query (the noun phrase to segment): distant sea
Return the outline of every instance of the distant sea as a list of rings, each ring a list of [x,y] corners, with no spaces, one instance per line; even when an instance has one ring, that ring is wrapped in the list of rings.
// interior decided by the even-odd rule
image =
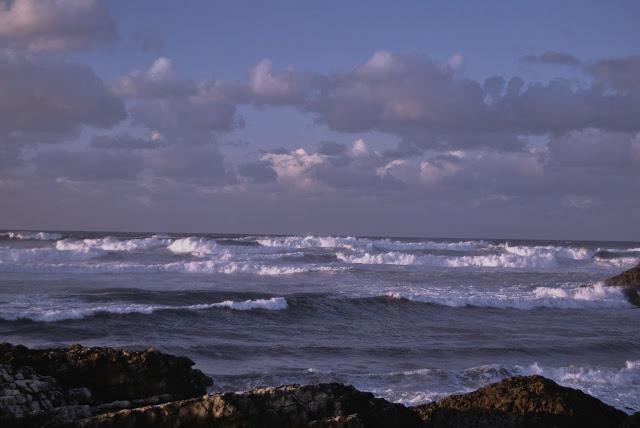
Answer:
[[[256,386],[336,381],[350,384],[385,398],[407,404],[424,403],[452,393],[465,392],[512,375],[541,374],[569,387],[579,388],[626,412],[640,411],[640,309],[630,306],[618,289],[603,287],[600,281],[640,262],[640,243],[512,240],[406,239],[375,237],[144,234],[73,232],[5,232],[0,232],[0,340],[37,347],[72,344],[142,348],[150,346],[193,359],[198,367],[214,379],[213,391],[245,390]]]

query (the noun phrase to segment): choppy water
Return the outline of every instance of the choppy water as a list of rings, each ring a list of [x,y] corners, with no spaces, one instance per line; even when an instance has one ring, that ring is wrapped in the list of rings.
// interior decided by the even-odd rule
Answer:
[[[631,306],[618,290],[602,287],[599,281],[640,262],[640,243],[416,239],[292,236],[167,235],[60,232],[1,232],[0,237],[0,340],[35,346],[71,344],[153,347],[192,358],[198,367],[214,378],[214,390],[240,390],[262,385],[332,381],[349,383],[391,400],[412,404],[429,401],[451,393],[467,391],[511,375],[538,373],[587,392],[627,412],[640,410],[640,309]]]

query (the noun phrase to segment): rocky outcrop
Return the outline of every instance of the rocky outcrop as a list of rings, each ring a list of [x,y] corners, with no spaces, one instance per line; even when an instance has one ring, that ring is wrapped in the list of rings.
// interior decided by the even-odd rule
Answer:
[[[386,401],[350,386],[334,383],[301,386],[295,385],[254,389],[246,392],[203,395],[211,380],[191,367],[194,362],[152,350],[133,352],[109,348],[85,348],[78,345],[63,349],[31,350],[24,347],[5,344],[0,346],[0,427],[48,427],[57,426],[83,428],[140,427],[277,427],[284,426],[326,428],[395,427],[465,428],[538,427],[639,427],[640,415],[630,416],[580,391],[564,387],[540,376],[510,378],[467,394],[451,396],[436,402],[412,408]]]
[[[55,378],[62,387],[67,389],[81,387],[89,388],[96,402],[104,403],[122,400],[133,400],[162,395],[169,395],[174,399],[189,398],[205,394],[207,387],[212,384],[211,379],[198,370],[192,369],[194,362],[187,358],[168,355],[151,348],[141,352],[102,347],[89,348],[74,344],[68,348],[46,349],[32,349],[5,343],[0,345],[0,363],[20,367],[27,366],[32,368],[39,374]]]
[[[636,306],[640,306],[640,295],[638,294],[640,290],[640,265],[639,265],[610,278],[609,278],[604,281],[605,285],[610,286],[621,287],[628,301]]]
[[[160,405],[109,413],[79,421],[73,426],[85,428],[146,427],[168,426],[175,427],[321,427],[417,427],[423,425],[417,413],[399,404],[394,404],[352,387],[336,383],[301,386],[295,385],[254,389],[244,393],[228,393],[207,395],[201,398],[174,402]]]
[[[618,426],[627,418],[626,414],[581,391],[561,386],[550,380],[538,375],[532,376],[510,378],[466,394],[450,396],[438,402],[415,407],[425,422],[425,427],[440,428],[462,428],[469,427],[482,428],[525,427],[529,428],[544,427],[579,427],[608,428]]]
[[[54,378],[39,375],[30,367],[15,367],[8,365],[0,365],[0,426],[41,426],[49,424],[58,424],[73,420],[89,417],[92,413],[88,402],[91,397],[89,390],[81,389],[63,390]]]

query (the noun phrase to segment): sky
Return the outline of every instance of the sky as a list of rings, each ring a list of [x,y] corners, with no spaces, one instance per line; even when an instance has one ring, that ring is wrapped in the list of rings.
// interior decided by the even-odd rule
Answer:
[[[366,235],[607,240],[640,240],[640,26],[640,4],[636,1],[494,1],[336,1],[316,2],[48,0],[0,0],[0,228],[18,229]]]

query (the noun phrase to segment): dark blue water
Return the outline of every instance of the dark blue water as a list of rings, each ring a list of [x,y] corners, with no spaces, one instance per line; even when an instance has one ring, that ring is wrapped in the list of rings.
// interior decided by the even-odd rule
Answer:
[[[214,378],[214,390],[240,390],[262,385],[335,381],[349,383],[389,399],[410,404],[426,402],[450,393],[467,391],[511,375],[538,373],[572,387],[580,388],[625,411],[640,410],[640,310],[631,306],[617,289],[603,287],[599,281],[640,262],[640,243],[415,239],[380,238],[181,235],[4,232],[0,234],[0,340],[40,347],[76,343],[140,348],[150,346],[192,358],[202,370]]]

